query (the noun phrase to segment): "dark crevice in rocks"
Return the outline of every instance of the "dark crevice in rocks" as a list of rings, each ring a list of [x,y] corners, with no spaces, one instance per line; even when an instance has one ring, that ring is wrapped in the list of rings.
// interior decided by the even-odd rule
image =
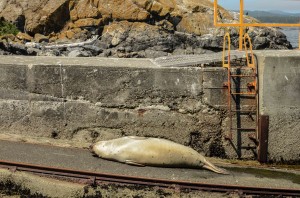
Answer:
[[[53,131],[51,133],[51,138],[56,139],[60,138],[59,137],[59,133],[61,132],[57,129],[53,129]]]
[[[209,47],[204,47],[202,48],[213,52],[220,52],[224,49],[217,47],[211,47],[207,46]]]
[[[198,131],[195,131],[190,133],[190,139],[187,145],[188,146],[199,152],[205,152],[206,155],[210,157],[215,157],[226,158],[225,148],[223,147],[220,135],[222,135],[220,133],[215,137],[209,136],[205,135],[207,136],[202,135],[202,133]]]
[[[25,30],[25,27],[26,19],[24,15],[22,15],[18,16],[18,17],[14,23],[18,29],[22,32],[26,31]]]
[[[189,146],[195,150],[199,151],[200,149],[200,151],[203,150],[203,144],[201,143],[202,135],[199,131],[195,131],[190,133],[190,138],[188,143],[188,147]]]
[[[210,144],[209,149],[210,153],[209,154],[210,157],[214,157],[227,158],[226,154],[225,149],[222,144],[221,138],[219,138],[215,140]]]

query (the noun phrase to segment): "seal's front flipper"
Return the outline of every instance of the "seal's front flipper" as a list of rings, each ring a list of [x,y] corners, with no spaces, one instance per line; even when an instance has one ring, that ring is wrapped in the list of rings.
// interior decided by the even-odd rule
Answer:
[[[126,160],[125,163],[129,165],[139,166],[143,167],[146,165],[141,164],[131,160]]]

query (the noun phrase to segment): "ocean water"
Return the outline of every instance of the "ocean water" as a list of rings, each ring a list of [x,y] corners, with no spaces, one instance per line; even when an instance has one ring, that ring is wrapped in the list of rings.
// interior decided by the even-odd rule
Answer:
[[[284,33],[287,37],[288,41],[290,41],[293,47],[294,48],[298,48],[299,46],[299,28],[283,28],[279,30]]]

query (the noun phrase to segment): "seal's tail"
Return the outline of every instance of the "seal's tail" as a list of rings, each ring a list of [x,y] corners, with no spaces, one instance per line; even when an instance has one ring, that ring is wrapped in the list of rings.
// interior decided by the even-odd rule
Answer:
[[[202,167],[204,168],[220,174],[228,175],[229,173],[224,169],[217,167],[211,163],[206,160],[205,165]]]

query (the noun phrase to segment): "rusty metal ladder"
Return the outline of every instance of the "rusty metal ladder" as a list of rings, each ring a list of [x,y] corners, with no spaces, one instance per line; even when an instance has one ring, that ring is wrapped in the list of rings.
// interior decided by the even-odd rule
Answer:
[[[236,149],[238,157],[241,158],[242,156],[242,149],[251,150],[259,150],[258,131],[259,122],[258,109],[258,75],[257,68],[254,57],[251,40],[248,34],[245,34],[243,38],[244,49],[246,54],[246,65],[237,64],[232,67],[230,57],[230,47],[231,41],[229,33],[226,33],[224,37],[223,50],[223,67],[226,68],[228,73],[227,80],[224,84],[228,91],[228,95],[227,99],[228,103],[229,129],[229,133],[224,137],[228,140],[232,142],[233,140],[233,131],[236,131],[235,137],[237,142]],[[254,123],[254,124],[249,127],[244,127],[242,121],[242,117],[248,115]],[[245,98],[252,100],[253,105],[250,108],[244,109],[241,104],[244,97]],[[249,142],[253,143],[247,146],[243,145],[242,137],[244,133],[248,133]],[[246,87],[240,87],[244,79],[248,79]],[[227,56],[227,63],[225,59],[226,45],[228,53]],[[233,117],[236,116],[236,123],[233,123]],[[249,44],[250,52],[248,52],[247,41]],[[232,105],[233,101],[235,102],[235,106]],[[253,81],[248,82],[249,78]],[[247,75],[243,73],[248,72]]]

